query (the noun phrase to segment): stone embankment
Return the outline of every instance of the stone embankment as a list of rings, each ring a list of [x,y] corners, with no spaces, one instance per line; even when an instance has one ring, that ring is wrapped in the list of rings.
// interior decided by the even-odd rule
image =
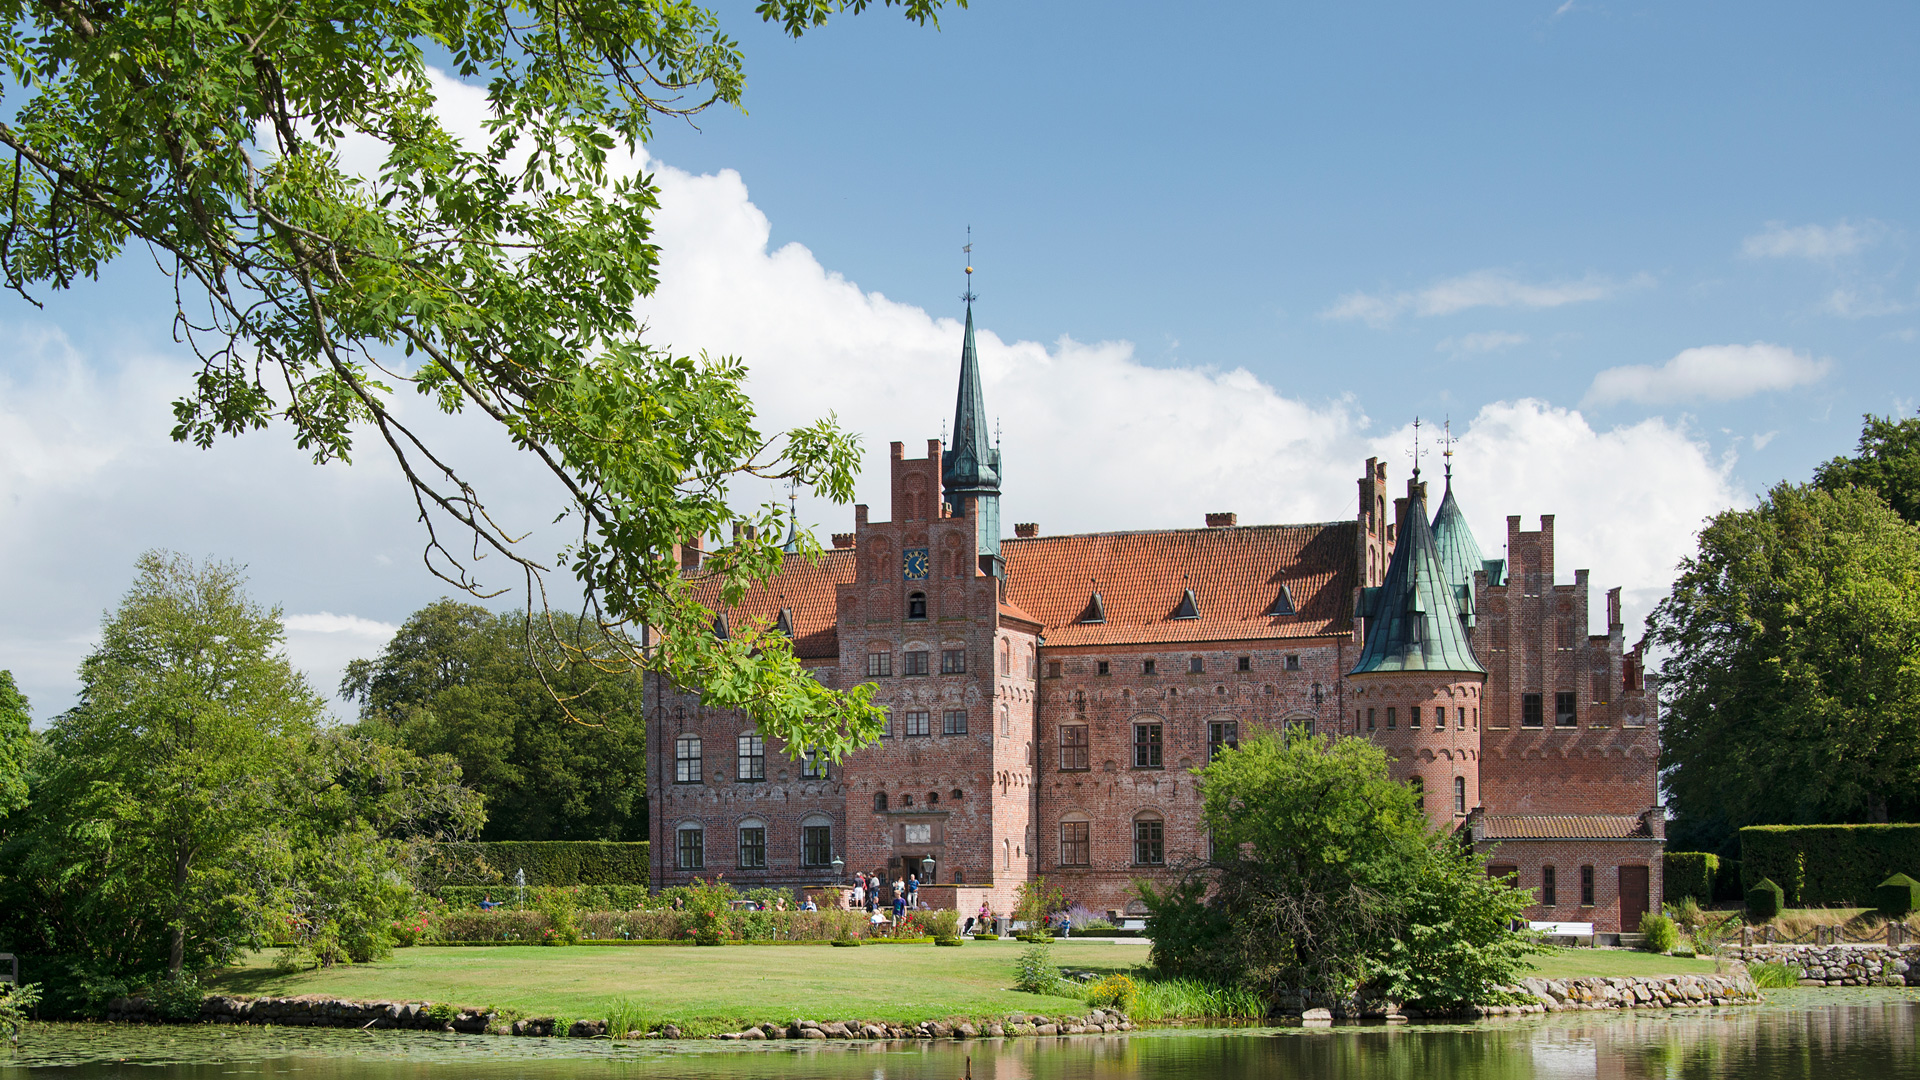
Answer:
[[[1891,946],[1879,944],[1794,945],[1783,943],[1747,946],[1734,945],[1725,948],[1727,955],[1748,962],[1781,962],[1793,969],[1803,986],[1920,986],[1920,944]]]
[[[1077,1035],[1132,1031],[1135,1027],[1122,1013],[1095,1009],[1084,1017],[1052,1018],[1015,1013],[1000,1021],[931,1021],[913,1025],[892,1025],[860,1021],[828,1022],[801,1020],[789,1025],[764,1024],[737,1032],[719,1034],[713,1038],[725,1040],[793,1039],[798,1040],[858,1039],[879,1040]]]
[[[1509,990],[1534,997],[1537,1004],[1503,1007],[1507,1010],[1542,1012],[1648,1008],[1672,1008],[1741,1005],[1760,1002],[1760,992],[1743,971],[1735,975],[1686,975],[1659,977],[1597,977],[1566,979],[1527,979]]]
[[[199,1022],[272,1024],[290,1026],[345,1027],[373,1029],[401,1029],[479,1033],[497,1029],[499,1033],[507,1033],[494,1013],[473,1009],[460,1009],[423,1002],[356,1001],[309,996],[289,998],[246,998],[215,995],[203,999]],[[109,1022],[149,1023],[162,1021],[145,997],[119,998],[109,1003],[106,1018]]]

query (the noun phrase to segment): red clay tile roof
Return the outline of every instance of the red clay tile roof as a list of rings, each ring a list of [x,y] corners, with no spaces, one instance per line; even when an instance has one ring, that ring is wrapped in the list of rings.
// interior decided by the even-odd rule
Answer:
[[[1017,605],[1003,602],[998,605],[998,611],[1002,618],[1009,618],[1037,625],[1043,625],[1039,619],[1029,614]]]
[[[1482,828],[1477,838],[1487,840],[1554,839],[1621,839],[1652,836],[1645,822],[1637,815],[1609,814],[1550,814],[1530,815],[1517,814],[1513,815],[1485,815],[1481,820]]]
[[[1349,634],[1356,572],[1357,523],[1344,521],[1309,525],[1269,525],[1107,533],[1002,540],[1002,552],[1008,567],[1008,599],[1044,626],[1047,646],[1297,638]],[[1298,615],[1276,617],[1264,615],[1284,585],[1290,590]],[[1170,619],[1188,587],[1196,592],[1199,619]],[[1101,624],[1078,623],[1097,588],[1107,620]]]
[[[740,604],[728,610],[730,626],[742,631],[754,620],[774,621],[782,608],[792,608],[796,655],[803,659],[839,659],[836,616],[836,585],[855,581],[856,551],[849,549],[827,549],[817,565],[797,557],[790,558],[779,573],[768,582],[748,590]]]

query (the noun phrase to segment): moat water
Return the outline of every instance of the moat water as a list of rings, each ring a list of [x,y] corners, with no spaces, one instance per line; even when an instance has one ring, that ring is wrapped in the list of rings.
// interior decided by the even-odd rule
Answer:
[[[213,1026],[146,1028],[99,1025],[31,1025],[10,1057],[0,1048],[0,1080],[103,1080],[124,1077],[173,1080],[255,1077],[259,1080],[596,1080],[777,1078],[791,1080],[954,1080],[970,1075],[981,1080],[1115,1080],[1137,1076],[1180,1080],[1252,1080],[1257,1077],[1448,1078],[1459,1080],[1698,1078],[1868,1080],[1920,1077],[1920,994],[1895,990],[1770,991],[1768,1004],[1753,1007],[1507,1018],[1471,1024],[1362,1025],[1325,1028],[1164,1029],[1122,1036],[903,1044],[627,1042]]]

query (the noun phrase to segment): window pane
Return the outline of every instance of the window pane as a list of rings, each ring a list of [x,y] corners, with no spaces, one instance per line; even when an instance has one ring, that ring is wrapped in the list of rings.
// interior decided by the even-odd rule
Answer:
[[[1215,759],[1224,749],[1237,748],[1238,740],[1238,725],[1236,720],[1226,722],[1214,722],[1209,724],[1209,762]]]
[[[968,731],[968,714],[966,710],[946,710],[943,714],[943,734],[950,735],[965,735]]]
[[[762,736],[755,734],[740,736],[738,740],[738,766],[737,777],[741,780],[763,780],[765,776],[764,747]]]
[[[1522,725],[1528,727],[1543,727],[1543,700],[1541,694],[1522,694]]]
[[[677,834],[677,865],[680,870],[696,870],[704,868],[703,831],[696,827],[680,829]]]
[[[1576,694],[1569,692],[1556,693],[1556,725],[1564,727],[1576,726],[1577,721],[1576,708]]]
[[[1419,729],[1421,725],[1421,716],[1422,710],[1420,706],[1411,706],[1409,710],[1409,729]]]
[[[699,783],[702,777],[702,745],[699,736],[680,736],[676,741],[676,783]]]
[[[1064,822],[1061,827],[1060,866],[1090,866],[1090,825],[1086,822]]]
[[[1163,822],[1156,819],[1150,820],[1139,820],[1135,822],[1135,862],[1144,865],[1158,865],[1164,861],[1163,831]]]
[[[892,652],[870,652],[867,657],[867,676],[872,677],[886,677],[892,675]]]
[[[926,651],[916,650],[903,653],[905,675],[928,675],[929,656]]]
[[[957,674],[966,672],[966,655],[965,650],[949,649],[942,651],[941,670],[942,674]]]
[[[766,830],[762,827],[747,827],[740,830],[739,847],[740,845],[739,864],[742,869],[764,869],[766,865]]]
[[[1134,768],[1162,768],[1162,724],[1139,724],[1135,726]]]
[[[1594,897],[1594,867],[1590,865],[1581,866],[1581,905],[1586,906],[1593,906],[1595,902]]]
[[[1189,672],[1197,674],[1204,673],[1204,661],[1202,657],[1196,656],[1190,658],[1189,665]]]
[[[831,826],[805,826],[803,830],[803,864],[812,867],[828,866],[832,861]]]
[[[1454,777],[1455,798],[1454,813],[1459,814],[1466,814],[1466,781],[1464,777]]]
[[[1059,728],[1060,744],[1060,770],[1085,770],[1089,768],[1088,728],[1083,724],[1063,725]]]
[[[1552,907],[1557,905],[1557,888],[1555,868],[1551,866],[1543,867],[1540,901],[1543,906]]]
[[[801,763],[801,774],[804,779],[819,779],[827,777],[827,769],[826,762],[817,751],[808,751],[803,757]]]

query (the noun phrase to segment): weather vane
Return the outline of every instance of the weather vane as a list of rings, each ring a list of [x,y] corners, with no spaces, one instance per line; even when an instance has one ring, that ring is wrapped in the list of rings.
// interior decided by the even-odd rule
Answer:
[[[1450,417],[1445,419],[1443,429],[1444,433],[1443,440],[1444,475],[1448,485],[1450,486],[1451,469],[1451,459],[1454,455],[1450,427]]]
[[[969,305],[977,298],[971,288],[971,275],[973,271],[970,258],[972,249],[970,224],[967,228],[967,242],[963,247],[963,254],[967,256],[965,268],[967,285],[962,297],[963,301]]]
[[[1420,428],[1422,424],[1421,420],[1416,416],[1413,422],[1413,448],[1410,453],[1413,460],[1412,476],[1416,482],[1420,474],[1420,459],[1424,455],[1419,445]]]

